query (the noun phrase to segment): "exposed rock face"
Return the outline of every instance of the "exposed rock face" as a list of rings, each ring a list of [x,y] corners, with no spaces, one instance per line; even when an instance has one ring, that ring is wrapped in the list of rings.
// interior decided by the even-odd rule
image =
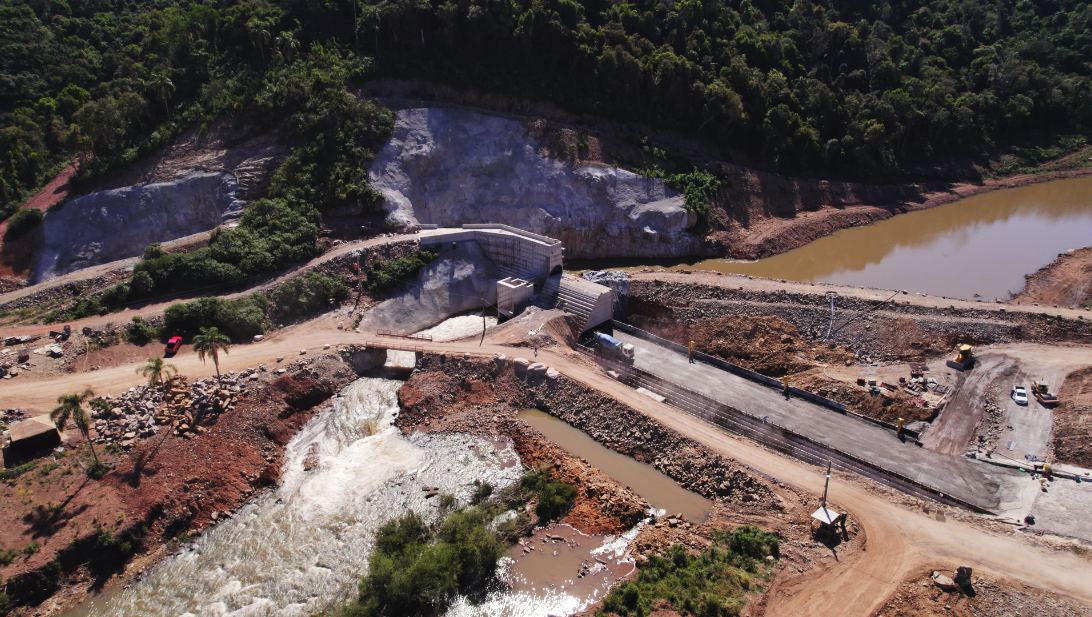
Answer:
[[[43,244],[31,281],[38,282],[83,268],[139,255],[147,245],[206,231],[241,215],[245,204],[236,198],[237,183],[233,175],[224,173],[195,173],[170,182],[135,186],[93,193],[70,201],[59,210],[46,213],[42,224]]]
[[[500,278],[491,272],[496,268],[475,241],[459,243],[454,249],[444,245],[439,246],[439,257],[420,271],[416,280],[397,296],[380,304],[365,314],[358,329],[363,332],[385,329],[407,332],[415,332],[434,325],[454,314],[482,307],[482,298],[491,305],[496,303],[496,281]]]
[[[427,222],[449,227],[465,223],[502,223],[561,239],[570,258],[613,257],[668,257],[701,253],[702,241],[685,230],[696,221],[684,210],[684,198],[661,181],[604,165],[574,166],[541,153],[539,140],[518,121],[463,110],[424,108],[398,111],[392,139],[378,155],[369,173],[373,186],[384,195],[391,221],[406,226]]]

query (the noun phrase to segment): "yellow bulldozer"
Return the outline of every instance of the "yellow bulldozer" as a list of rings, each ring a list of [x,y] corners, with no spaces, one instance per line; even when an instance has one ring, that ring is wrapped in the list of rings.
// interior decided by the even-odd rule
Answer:
[[[957,354],[954,359],[947,362],[947,366],[962,371],[969,370],[974,365],[974,359],[973,350],[970,345],[964,344],[958,347]]]

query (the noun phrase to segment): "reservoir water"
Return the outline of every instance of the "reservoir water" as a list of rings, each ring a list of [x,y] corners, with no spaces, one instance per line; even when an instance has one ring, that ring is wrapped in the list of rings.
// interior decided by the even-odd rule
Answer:
[[[986,299],[1005,299],[1024,288],[1024,275],[1034,272],[1067,250],[1092,245],[1092,175],[989,192],[933,208],[899,215],[875,224],[842,230],[784,254],[752,262],[715,259],[672,265],[670,269],[710,270],[806,282],[820,282],[920,292],[928,294],[971,299],[977,294]]]

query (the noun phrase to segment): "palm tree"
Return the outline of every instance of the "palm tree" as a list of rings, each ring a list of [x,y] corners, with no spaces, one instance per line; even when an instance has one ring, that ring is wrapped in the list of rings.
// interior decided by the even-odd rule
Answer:
[[[299,47],[299,43],[291,31],[284,31],[277,37],[276,41],[279,52],[287,64],[291,64],[295,53]]]
[[[59,432],[63,430],[66,423],[70,418],[86,439],[94,457],[96,469],[100,464],[97,455],[90,438],[90,419],[82,405],[95,394],[91,390],[87,389],[81,393],[77,394],[62,395],[57,398],[59,405],[51,411],[50,418],[55,424]]]
[[[206,356],[211,356],[214,362],[216,369],[218,381],[220,381],[220,374],[218,366],[218,354],[221,349],[226,355],[229,351],[230,341],[229,337],[219,332],[216,327],[210,327],[206,328],[201,328],[198,334],[193,338],[192,346],[198,357],[204,363]]]
[[[269,43],[271,36],[269,23],[265,21],[254,18],[247,22],[246,27],[251,38],[253,44],[259,48],[263,70],[265,69],[264,46]]]
[[[175,93],[175,86],[165,71],[158,71],[152,75],[148,83],[149,89],[163,102],[166,114],[170,116],[170,109],[168,103],[169,99]]]
[[[136,373],[140,374],[148,378],[149,386],[154,386],[172,378],[178,372],[176,367],[172,364],[164,362],[162,358],[156,357],[149,357],[146,364],[136,369]]]

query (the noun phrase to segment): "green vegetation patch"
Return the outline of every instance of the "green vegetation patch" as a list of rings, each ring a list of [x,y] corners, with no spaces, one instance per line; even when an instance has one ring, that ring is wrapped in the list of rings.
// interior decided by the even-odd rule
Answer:
[[[429,529],[421,519],[412,512],[385,524],[377,533],[376,548],[369,560],[369,575],[360,582],[358,599],[342,609],[341,615],[399,617],[441,614],[456,593],[469,594],[482,590],[494,577],[498,560],[507,547],[488,526],[491,518],[487,509],[480,506],[450,514],[435,530]]]
[[[14,240],[26,234],[41,225],[44,216],[41,210],[34,208],[24,208],[19,210],[8,220],[8,224],[4,236],[4,241],[9,241]]]
[[[226,300],[215,297],[200,298],[189,302],[173,304],[165,310],[163,326],[157,330],[148,326],[141,334],[155,333],[158,337],[179,335],[188,336],[195,334],[202,328],[215,327],[236,341],[243,340],[265,332],[272,324],[272,319],[283,320],[303,316],[329,306],[348,297],[348,289],[342,276],[328,276],[314,272],[309,272],[280,284],[268,295],[258,292],[237,300]]]
[[[630,582],[617,587],[605,598],[601,615],[605,612],[623,616],[646,617],[652,610],[653,604],[660,600],[668,602],[671,609],[684,615],[714,617],[738,615],[745,602],[743,592],[751,590],[753,576],[761,574],[766,556],[779,557],[779,542],[777,536],[752,526],[742,526],[730,534],[718,534],[713,547],[697,556],[691,555],[686,547],[675,544],[666,556],[652,555],[641,565],[637,577]]]
[[[534,496],[537,500],[535,511],[541,522],[553,520],[561,517],[570,510],[575,500],[576,494],[575,487],[559,480],[553,479],[547,467],[540,467],[522,476],[519,487],[526,493]]]
[[[349,291],[343,276],[328,276],[315,272],[309,272],[285,282],[278,286],[270,295],[274,317],[283,320],[304,316],[329,307],[331,303],[342,301],[348,297]]]
[[[367,271],[365,286],[372,293],[379,293],[387,291],[412,280],[420,270],[438,257],[438,252],[427,250],[421,250],[408,255],[395,259],[383,262],[375,262]]]
[[[236,340],[242,340],[264,332],[268,324],[267,315],[269,300],[264,294],[255,293],[247,297],[231,301],[213,297],[201,298],[190,302],[173,304],[164,311],[164,324],[160,331],[165,336],[191,336],[198,333],[201,328],[214,327]]]

